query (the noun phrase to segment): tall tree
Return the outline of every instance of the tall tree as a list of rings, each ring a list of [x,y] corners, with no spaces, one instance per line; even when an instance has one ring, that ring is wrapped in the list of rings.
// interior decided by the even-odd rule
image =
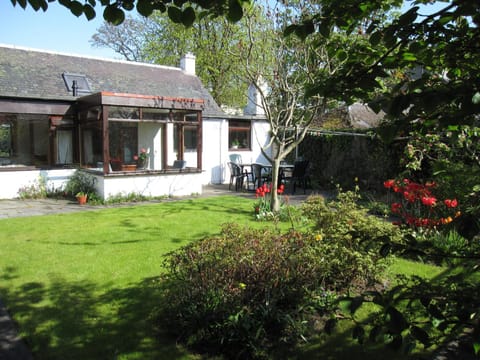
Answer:
[[[372,22],[365,31],[371,46],[361,49],[352,48],[343,49],[344,65],[327,83],[318,83],[310,89],[309,94],[324,94],[350,102],[355,97],[369,98],[371,91],[381,91],[383,95],[370,102],[374,108],[386,111],[392,118],[389,134],[393,135],[410,127],[421,128],[459,124],[474,124],[480,112],[480,2],[471,0],[433,1],[427,2],[435,5],[433,12],[427,12],[427,8],[418,6],[427,1],[420,0],[412,2],[414,6],[390,23]],[[307,29],[308,34],[320,34],[324,39],[329,39],[333,29],[338,28],[351,34],[373,11],[392,8],[397,1],[366,1],[348,0],[340,4],[323,0],[322,10],[297,23],[293,28]],[[383,88],[385,79],[396,82],[393,88]]]
[[[321,118],[329,104],[328,97],[322,94],[305,97],[307,90],[315,85],[318,80],[315,76],[321,70],[326,79],[336,72],[340,62],[335,59],[335,53],[329,53],[325,47],[319,44],[319,36],[314,36],[298,38],[293,36],[285,37],[281,35],[289,23],[313,11],[318,11],[318,7],[307,1],[294,1],[289,3],[279,2],[270,7],[266,7],[266,15],[272,22],[271,26],[265,31],[256,34],[250,33],[248,42],[243,44],[236,56],[243,59],[245,71],[245,77],[257,90],[260,95],[262,106],[271,129],[271,137],[269,143],[261,148],[264,155],[272,165],[271,209],[278,212],[280,205],[277,193],[277,189],[280,172],[280,164],[303,140],[312,122]],[[354,40],[339,36],[335,39],[339,43],[348,43],[352,45],[363,40],[359,38]],[[300,36],[307,33],[298,26],[294,29]],[[271,54],[265,52],[265,48],[274,49]],[[254,63],[252,59],[263,59]]]
[[[360,52],[371,48],[364,31],[372,23],[384,23],[391,15],[382,11],[372,12],[370,18],[356,24],[354,33],[337,28],[328,37],[314,32],[315,24],[305,20],[322,11],[322,5],[304,0],[270,2],[266,9],[266,17],[272,21],[271,26],[259,36],[251,35],[248,42],[240,50],[243,55],[246,79],[253,84],[261,96],[261,102],[271,129],[271,141],[262,148],[264,155],[272,165],[272,179],[271,206],[273,211],[278,211],[280,206],[277,194],[278,178],[280,174],[280,164],[303,140],[308,132],[313,121],[320,123],[326,110],[339,104],[340,98],[332,96],[329,92],[312,92],[311,89],[322,88],[322,84],[332,84],[331,79],[344,69],[347,58],[347,49],[356,49]],[[256,66],[250,59],[262,58],[261,67]],[[273,48],[273,54],[264,54],[264,48]]]
[[[127,17],[123,23],[116,26],[109,23],[104,23],[92,37],[90,41],[93,46],[98,47],[108,47],[125,58],[126,60],[131,61],[143,62],[147,61],[147,57],[145,53],[145,49],[147,41],[147,35],[150,21],[146,18],[135,19],[131,17]]]

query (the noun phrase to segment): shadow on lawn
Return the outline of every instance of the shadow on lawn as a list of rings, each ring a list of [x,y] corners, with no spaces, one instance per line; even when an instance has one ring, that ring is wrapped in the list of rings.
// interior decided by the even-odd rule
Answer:
[[[35,359],[115,359],[124,356],[129,358],[146,359],[177,359],[186,358],[186,354],[176,347],[174,340],[158,339],[151,313],[156,305],[158,290],[155,279],[146,279],[139,283],[124,289],[112,289],[102,293],[100,288],[96,284],[81,282],[76,283],[68,282],[60,278],[54,278],[49,285],[38,283],[26,283],[16,290],[0,288],[0,292],[15,319],[21,323],[20,331]],[[15,270],[10,268],[4,277],[15,277]]]

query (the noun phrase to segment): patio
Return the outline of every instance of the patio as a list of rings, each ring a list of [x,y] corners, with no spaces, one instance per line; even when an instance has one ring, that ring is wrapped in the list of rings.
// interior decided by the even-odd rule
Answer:
[[[0,219],[5,218],[51,215],[52,214],[73,212],[99,210],[104,208],[121,207],[130,207],[138,205],[140,203],[123,203],[108,205],[93,205],[87,204],[80,207],[75,200],[51,199],[21,200],[19,199],[4,199],[0,201]],[[167,197],[161,200],[155,200],[149,201],[150,203],[182,200],[203,197],[232,195],[247,198],[255,199],[255,194],[251,192],[236,192],[228,189],[228,184],[220,184],[216,185],[211,185],[203,186],[200,194],[177,197]],[[331,193],[324,191],[318,192],[307,188],[307,194],[299,193],[292,195],[288,195],[290,205],[298,205],[305,201],[307,197],[313,194],[330,197]]]

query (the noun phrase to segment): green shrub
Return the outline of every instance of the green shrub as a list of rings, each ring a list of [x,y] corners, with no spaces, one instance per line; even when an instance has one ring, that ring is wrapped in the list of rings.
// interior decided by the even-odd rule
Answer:
[[[302,206],[303,213],[314,222],[314,230],[320,234],[328,244],[328,249],[336,255],[331,256],[330,270],[335,279],[335,285],[340,289],[349,285],[353,279],[362,280],[362,284],[353,284],[364,286],[374,282],[385,265],[381,251],[383,244],[393,242],[400,242],[402,238],[401,233],[398,228],[380,217],[373,216],[368,214],[368,209],[358,205],[359,196],[357,192],[340,192],[335,200],[327,201],[321,196],[310,197]]]
[[[96,180],[94,176],[84,171],[76,170],[69,179],[65,187],[65,191],[67,195],[74,197],[77,193],[82,192],[88,194],[89,198],[97,192],[95,186]]]
[[[167,271],[162,282],[164,289],[159,310],[159,322],[189,346],[201,352],[212,354],[222,354],[228,358],[270,358],[274,352],[285,350],[310,335],[312,314],[322,315],[331,311],[336,295],[334,291],[345,291],[352,284],[364,284],[373,280],[380,269],[381,257],[378,253],[379,246],[368,245],[384,236],[395,236],[395,229],[378,219],[373,219],[356,208],[348,211],[340,207],[331,209],[316,199],[311,199],[303,211],[313,219],[325,218],[317,224],[315,231],[304,233],[292,230],[284,234],[268,229],[257,230],[245,229],[235,225],[226,225],[219,236],[195,242],[168,255],[165,265]],[[356,220],[361,223],[357,228],[353,225]],[[345,211],[339,218],[339,211]]]

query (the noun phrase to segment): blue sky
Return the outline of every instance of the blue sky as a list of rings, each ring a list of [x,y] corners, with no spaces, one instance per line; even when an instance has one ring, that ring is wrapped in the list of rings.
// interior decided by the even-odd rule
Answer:
[[[9,0],[0,0],[0,43],[5,44],[66,53],[92,56],[96,57],[121,59],[121,56],[106,48],[93,48],[89,42],[92,36],[103,23],[102,12],[98,13],[94,20],[88,21],[84,16],[77,18],[67,9],[55,2],[50,4],[46,12],[41,11],[36,12],[30,8],[24,10],[18,5],[14,7]]]

